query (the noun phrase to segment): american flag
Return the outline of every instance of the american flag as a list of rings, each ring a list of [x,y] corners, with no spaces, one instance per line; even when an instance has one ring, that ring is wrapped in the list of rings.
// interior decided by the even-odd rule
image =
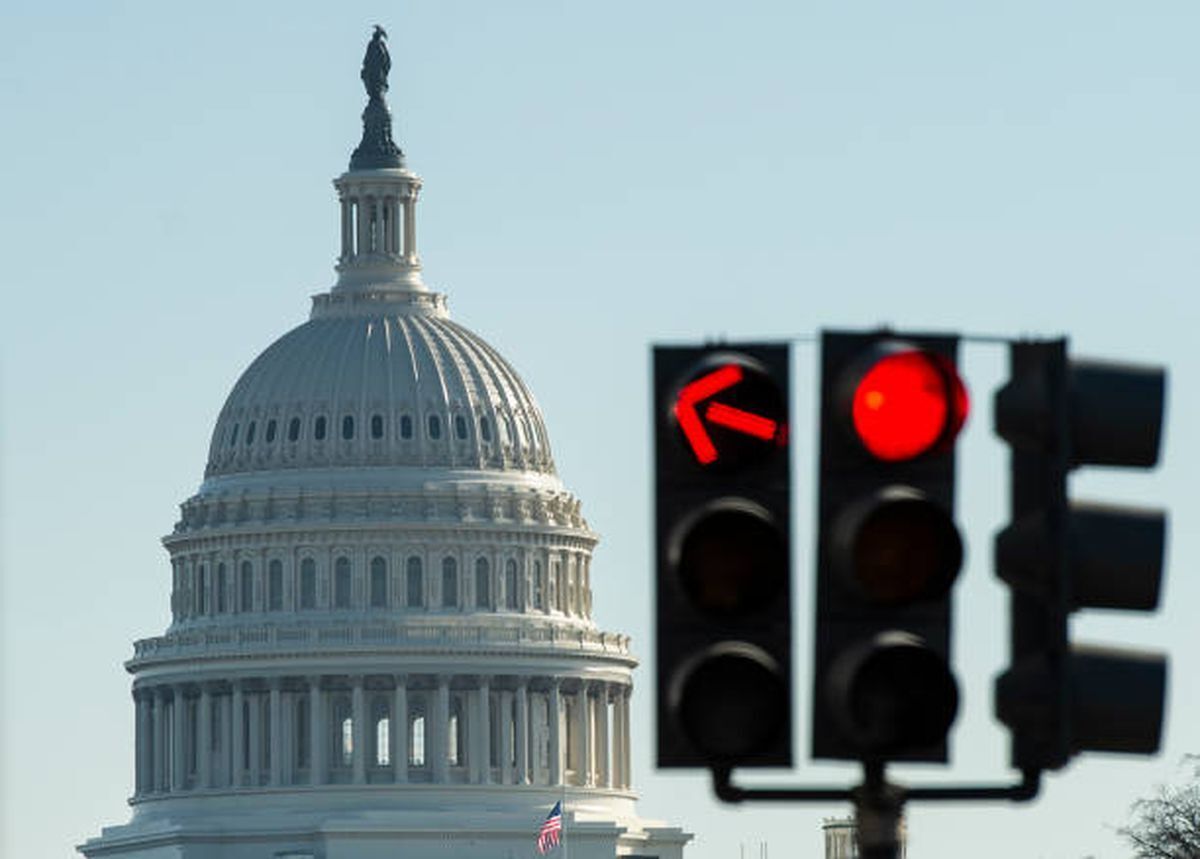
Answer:
[[[562,814],[561,801],[558,801],[541,826],[537,839],[537,849],[539,854],[547,853],[559,844],[562,831]]]

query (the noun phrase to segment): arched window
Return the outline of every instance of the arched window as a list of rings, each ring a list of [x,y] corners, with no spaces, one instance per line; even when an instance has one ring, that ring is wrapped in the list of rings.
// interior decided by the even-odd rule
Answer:
[[[351,440],[354,436],[354,418],[350,415],[344,415],[342,423],[342,428],[341,433],[343,440]]]
[[[413,436],[413,422],[411,416],[407,415],[402,415],[400,421],[400,434],[402,439],[411,439]]]
[[[490,590],[490,571],[487,559],[481,557],[476,560],[475,569],[476,607],[487,608],[491,605]]]
[[[300,609],[316,609],[316,568],[315,561],[311,558],[305,558],[301,561],[300,574]]]
[[[232,433],[230,437],[230,447],[236,446],[237,441],[239,428],[239,424],[235,423],[233,427]]]
[[[294,747],[293,752],[297,769],[306,769],[309,765],[310,743],[309,702],[307,696],[299,696],[296,701],[294,714],[295,726],[293,731],[294,739]]]
[[[492,438],[491,425],[486,416],[480,416],[480,436],[484,442],[491,442]]]
[[[384,767],[390,765],[390,742],[391,722],[389,709],[385,701],[377,698],[372,709],[372,718],[374,745],[374,752],[372,759],[375,766]]]
[[[413,556],[406,561],[406,604],[410,607],[420,607],[424,605],[424,588],[421,558]]]
[[[253,567],[250,561],[243,561],[241,565],[240,598],[239,610],[242,612],[250,612],[253,608]]]
[[[386,607],[388,603],[387,596],[387,562],[383,557],[377,556],[371,560],[370,577],[370,607],[381,608]]]
[[[301,424],[300,418],[294,417],[289,421],[288,433],[287,437],[290,442],[297,442],[300,436]]]
[[[209,583],[206,566],[201,564],[198,569],[197,613],[202,616],[208,613],[208,587]]]
[[[272,611],[283,610],[283,569],[281,560],[273,560],[269,562],[268,573],[268,609]]]
[[[277,429],[277,421],[274,419],[270,419],[267,424],[265,432],[265,440],[269,445],[275,441]]]
[[[508,559],[505,568],[505,606],[509,609],[515,609],[519,608],[518,596],[518,577],[517,564],[515,559]]]
[[[245,441],[245,445],[250,446],[254,441],[256,430],[256,422],[252,420],[248,426]]]
[[[563,591],[561,577],[561,568],[558,561],[552,561],[550,570],[549,593],[550,603],[551,607],[561,611],[563,608]]]
[[[216,608],[218,613],[225,613],[227,610],[227,598],[226,594],[227,584],[227,569],[225,563],[219,563],[217,567],[216,598]]]
[[[447,726],[447,756],[449,765],[456,766],[465,763],[463,752],[463,748],[461,732],[463,725],[461,701],[456,697],[451,700],[450,713]]]
[[[409,741],[409,765],[419,767],[425,766],[425,717],[417,714],[411,723]]]
[[[445,557],[442,562],[442,607],[455,607],[458,603],[458,590],[457,567],[456,559],[452,557]]]
[[[540,561],[535,561],[533,565],[533,597],[534,607],[539,610],[544,610],[545,608],[542,574],[542,566]]]
[[[436,440],[441,438],[441,424],[440,417],[435,414],[428,415],[428,434],[430,438]]]
[[[339,557],[335,563],[334,608],[349,608],[351,604],[351,567],[350,560],[345,557]]]
[[[353,762],[353,719],[349,716],[344,716],[341,722],[341,737],[340,760],[343,766],[351,766]]]
[[[370,430],[372,439],[379,439],[383,438],[384,432],[384,423],[382,415],[377,414],[372,416],[371,421]]]
[[[314,426],[314,438],[318,441],[322,441],[325,439],[327,431],[327,421],[325,416],[320,416],[316,418]]]
[[[455,436],[460,440],[464,440],[467,439],[467,424],[464,416],[460,415],[456,415],[454,419]]]

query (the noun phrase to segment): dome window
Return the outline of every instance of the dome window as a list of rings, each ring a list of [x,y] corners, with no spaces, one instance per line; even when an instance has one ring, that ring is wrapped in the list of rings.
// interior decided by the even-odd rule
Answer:
[[[466,440],[468,435],[467,430],[467,424],[465,418],[461,415],[456,415],[454,419],[455,435],[460,440]]]
[[[487,559],[481,557],[476,560],[475,568],[476,586],[476,606],[480,608],[489,608],[491,603],[490,592],[490,568]]]
[[[430,438],[436,440],[441,438],[441,424],[440,417],[434,414],[430,414],[428,420],[428,433]]]
[[[218,613],[225,613],[227,610],[226,595],[227,581],[227,569],[225,563],[219,563],[217,567],[216,596],[216,609]]]
[[[288,441],[295,442],[299,439],[301,426],[300,418],[294,416],[289,423],[288,432]]]
[[[248,426],[245,441],[245,446],[250,446],[254,440],[256,432],[256,422],[252,420]]]
[[[388,603],[387,594],[387,562],[383,557],[377,556],[371,560],[370,605],[374,608],[386,608]]]
[[[540,561],[535,561],[533,567],[533,597],[534,607],[539,610],[544,610],[545,606],[543,593],[542,566]]]
[[[519,607],[518,602],[518,582],[517,565],[515,559],[510,559],[506,561],[505,572],[505,606],[509,609],[516,609]]]
[[[306,558],[301,561],[300,576],[300,609],[316,609],[316,574],[315,563],[312,558]]]
[[[372,416],[370,430],[372,439],[382,439],[384,432],[384,424],[382,415],[377,414]]]
[[[325,439],[327,430],[327,422],[325,416],[320,416],[316,418],[314,426],[314,438],[318,441],[322,441]]]
[[[411,439],[413,436],[413,423],[412,418],[408,415],[402,415],[400,422],[400,434],[402,439]]]
[[[281,611],[283,607],[283,571],[282,562],[278,560],[273,560],[269,562],[268,573],[268,611]]]
[[[235,423],[230,437],[230,448],[236,445],[238,436],[239,428],[239,424]]]
[[[240,590],[240,599],[239,610],[242,612],[249,612],[253,610],[253,568],[251,562],[247,561],[243,561],[241,565]]]
[[[484,442],[491,442],[492,440],[491,426],[486,416],[482,416],[480,419],[480,433],[481,437]]]
[[[265,442],[269,444],[273,443],[275,441],[277,430],[277,422],[274,418],[268,421],[265,432]]]
[[[343,440],[352,440],[354,437],[354,418],[350,415],[345,415],[343,418],[341,432]]]
[[[457,564],[454,557],[444,557],[442,564],[442,607],[447,608],[456,607],[458,602],[457,598],[458,594]]]
[[[350,560],[345,557],[339,557],[335,564],[334,608],[349,608],[351,601],[351,569]]]
[[[406,566],[406,605],[411,608],[424,606],[424,588],[421,558],[414,556],[407,559]]]

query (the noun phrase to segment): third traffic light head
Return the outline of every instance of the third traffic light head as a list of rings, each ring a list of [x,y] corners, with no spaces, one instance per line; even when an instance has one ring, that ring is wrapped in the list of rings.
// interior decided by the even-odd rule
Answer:
[[[945,760],[945,737],[957,711],[959,693],[950,667],[950,591],[963,561],[963,544],[953,520],[955,464],[954,443],[968,412],[967,394],[956,368],[957,339],[949,336],[914,335],[880,332],[824,332],[822,362],[813,717],[813,756],[819,758]]]

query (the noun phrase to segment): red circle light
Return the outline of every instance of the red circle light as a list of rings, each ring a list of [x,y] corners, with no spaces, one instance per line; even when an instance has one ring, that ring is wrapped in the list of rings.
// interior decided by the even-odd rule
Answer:
[[[886,355],[874,363],[860,379],[854,391],[852,406],[852,419],[856,433],[868,451],[877,458],[887,461],[902,461],[916,458],[953,438],[964,422],[967,411],[967,398],[965,388],[951,366],[938,356],[919,350],[907,350]]]

